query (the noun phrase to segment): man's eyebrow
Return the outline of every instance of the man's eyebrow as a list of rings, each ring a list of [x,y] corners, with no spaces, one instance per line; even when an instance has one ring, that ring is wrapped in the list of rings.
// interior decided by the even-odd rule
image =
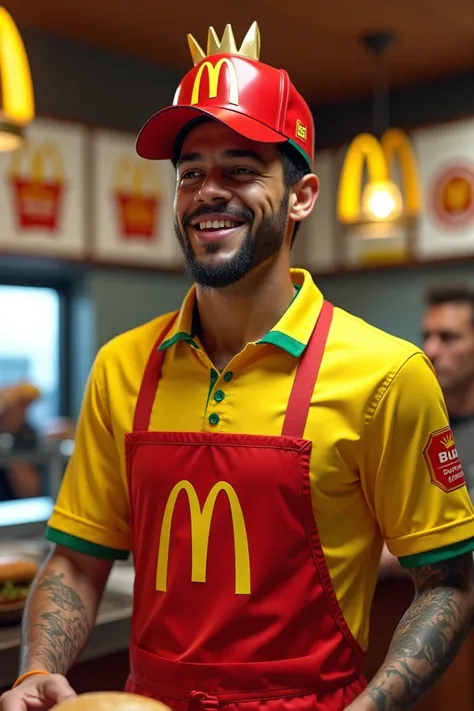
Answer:
[[[249,158],[256,161],[263,166],[266,165],[261,156],[259,156],[257,152],[251,149],[230,149],[223,152],[223,156],[226,158]],[[202,154],[196,152],[194,153],[187,153],[181,155],[177,162],[177,166],[189,162],[195,162],[203,159]]]
[[[182,154],[178,160],[177,161],[177,166],[181,165],[182,163],[189,162],[195,162],[201,159],[202,159],[202,155],[198,153],[188,153],[186,154]]]
[[[263,159],[258,153],[251,149],[232,149],[224,151],[224,157],[235,158],[250,158],[257,161],[262,165],[266,165]]]

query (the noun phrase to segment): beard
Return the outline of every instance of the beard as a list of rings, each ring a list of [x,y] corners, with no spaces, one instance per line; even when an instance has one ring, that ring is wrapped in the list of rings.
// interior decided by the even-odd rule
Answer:
[[[188,273],[195,283],[203,287],[216,288],[222,288],[234,284],[247,275],[250,271],[275,257],[282,247],[287,225],[289,194],[287,190],[283,197],[278,210],[270,216],[264,217],[252,236],[252,231],[255,215],[249,208],[232,208],[223,204],[218,210],[215,206],[202,207],[183,219],[182,229],[175,218],[175,232],[183,253]],[[239,249],[235,255],[216,264],[209,264],[196,257],[186,231],[191,221],[197,217],[218,213],[222,215],[222,219],[236,218],[245,221],[247,226],[247,232]],[[218,242],[205,245],[206,254],[217,254],[221,246]]]

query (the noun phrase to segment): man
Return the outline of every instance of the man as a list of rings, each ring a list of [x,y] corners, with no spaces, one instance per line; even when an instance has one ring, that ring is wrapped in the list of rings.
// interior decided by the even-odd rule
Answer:
[[[128,691],[159,699],[178,711],[222,708],[314,711],[410,709],[440,677],[466,638],[473,607],[472,561],[474,514],[454,448],[442,396],[427,358],[416,347],[388,335],[326,303],[307,271],[290,268],[290,251],[297,225],[311,213],[319,190],[313,167],[314,134],[311,112],[284,72],[259,62],[259,30],[254,23],[238,51],[229,25],[220,44],[211,28],[206,55],[193,38],[189,39],[196,66],[184,77],[172,105],[151,118],[139,135],[137,149],[143,158],[173,160],[176,166],[175,229],[194,283],[178,313],[168,314],[112,340],[97,355],[85,396],[72,458],[47,533],[56,546],[35,584],[24,619],[21,675],[2,701],[2,711],[38,711],[73,693],[64,676],[86,644],[112,562],[133,552],[136,575]],[[389,655],[375,678],[366,686],[361,672],[368,633],[368,620],[383,539],[411,571],[419,593],[392,641]],[[450,455],[451,474],[439,461]]]
[[[423,322],[423,349],[432,363],[444,396],[459,456],[463,466],[470,495],[474,499],[474,290],[467,286],[447,286],[437,286],[428,292],[426,302],[427,308]]]

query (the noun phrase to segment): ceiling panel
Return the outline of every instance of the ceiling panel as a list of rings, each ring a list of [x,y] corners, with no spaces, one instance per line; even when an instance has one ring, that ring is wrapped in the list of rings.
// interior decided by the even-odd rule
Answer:
[[[172,3],[122,0],[9,0],[7,7],[21,26],[33,27],[185,71],[192,66],[185,35],[190,30],[201,44],[205,44],[209,24],[213,24],[220,35],[227,21],[232,23],[238,44],[253,20],[259,21],[262,35],[262,61],[286,68],[297,86],[314,105],[370,93],[373,87],[375,62],[359,39],[364,33],[388,29],[395,33],[395,40],[383,61],[391,85],[399,86],[474,69],[474,0],[340,0],[330,3],[319,0],[299,0],[298,4],[276,0],[241,0],[227,6],[217,0],[206,0],[205,5],[189,0]]]

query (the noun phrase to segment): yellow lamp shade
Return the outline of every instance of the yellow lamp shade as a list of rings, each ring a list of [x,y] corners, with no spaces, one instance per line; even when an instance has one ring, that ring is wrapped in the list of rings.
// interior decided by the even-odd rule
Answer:
[[[1,85],[0,126],[0,150],[4,151],[17,149],[22,143],[22,129],[34,119],[35,109],[32,82],[29,64],[25,48],[19,32],[11,16],[4,8],[0,6],[0,81]]]

